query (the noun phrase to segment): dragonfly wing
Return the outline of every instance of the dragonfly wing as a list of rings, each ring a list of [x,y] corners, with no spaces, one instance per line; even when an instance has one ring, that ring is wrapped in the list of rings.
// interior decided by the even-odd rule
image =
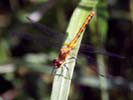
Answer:
[[[46,26],[39,23],[35,22],[28,17],[26,18],[28,19],[30,24],[36,29],[41,32],[45,33],[46,34],[41,34],[39,37],[38,33],[36,37],[38,37],[37,41],[38,40],[41,41],[43,44],[44,40],[45,40],[49,41],[47,43],[49,46],[50,44],[52,48],[54,46],[55,47],[59,46],[60,48],[64,42],[65,38],[66,40],[67,34],[61,33],[62,32],[57,32]],[[52,42],[53,46],[51,44]]]
[[[115,75],[120,74],[120,68],[123,68],[121,69],[125,68],[125,65],[127,69],[127,67],[131,67],[131,63],[130,60],[132,60],[128,57],[122,56],[118,54],[113,53],[106,51],[98,50],[94,50],[90,44],[87,48],[87,45],[84,45],[80,47],[86,47],[84,48],[80,48],[80,52],[78,53],[83,53],[83,56],[84,54],[89,64],[94,64],[94,66],[98,65],[97,64],[97,62],[95,58],[95,55],[92,54],[101,54],[107,56],[112,57],[112,58],[108,60],[107,66],[112,66],[108,68],[109,72],[113,72],[111,73]],[[117,58],[118,59],[113,59],[113,58]],[[97,74],[101,74],[103,73],[99,73]],[[120,61],[123,60],[122,62]],[[95,68],[97,67],[93,67]]]
[[[55,35],[58,39],[59,37],[57,36],[60,36],[64,41],[67,36],[68,35],[60,32],[58,32],[46,26],[39,23],[35,22],[28,17],[26,18],[28,19],[30,24],[36,29],[37,29],[41,32],[45,33],[51,37],[51,35],[55,37]]]
[[[89,67],[89,68],[98,75],[104,77],[105,77],[103,74],[98,72],[97,68],[97,64],[96,59],[90,56],[85,56],[85,57],[87,60],[89,65],[94,65]]]
[[[104,50],[94,50],[92,46],[90,45],[83,45],[80,47],[84,47],[80,49],[80,51],[86,53],[91,54],[92,53],[97,54],[101,54],[107,56],[118,58],[122,59],[126,59],[127,57],[119,55],[119,54],[112,53]]]
[[[94,50],[96,51],[90,51],[90,53],[95,53],[104,55],[117,58],[125,59],[126,57],[113,53],[106,51]]]

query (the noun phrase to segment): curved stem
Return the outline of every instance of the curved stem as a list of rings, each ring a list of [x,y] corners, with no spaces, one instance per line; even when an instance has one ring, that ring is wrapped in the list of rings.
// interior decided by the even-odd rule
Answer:
[[[69,26],[68,27],[66,33],[68,33],[68,36],[64,44],[64,45],[70,43],[70,42],[79,30],[82,25],[89,14],[92,8],[93,8],[97,5],[96,4],[95,2],[93,5],[88,2],[88,0],[81,0],[81,1],[78,6],[75,10],[70,20]],[[67,100],[68,98],[70,88],[71,80],[65,78],[61,76],[55,76],[54,79],[52,91],[51,98],[51,100]],[[75,48],[74,48],[70,54],[71,55],[72,54],[76,59],[79,48],[80,44],[83,34],[81,34],[80,38],[77,43]],[[68,69],[69,67],[70,79],[72,79],[72,77],[75,65],[75,61],[71,62],[73,63],[67,63]],[[64,67],[65,66],[62,66],[64,71],[63,70],[63,74],[64,76],[68,75],[67,69],[66,71]],[[57,68],[57,74],[60,73],[61,69],[60,67],[58,70]],[[67,60],[66,61],[70,58],[72,57],[69,56]],[[91,4],[91,8],[90,10],[90,6]],[[87,4],[89,5],[86,5]]]

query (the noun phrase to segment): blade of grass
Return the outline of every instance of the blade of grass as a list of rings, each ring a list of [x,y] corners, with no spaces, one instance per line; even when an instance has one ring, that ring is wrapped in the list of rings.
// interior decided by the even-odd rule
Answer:
[[[130,6],[130,14],[132,25],[133,23],[133,0],[130,0],[130,4],[129,2]]]
[[[0,64],[3,64],[8,62],[9,58],[9,54],[7,41],[6,41],[2,39],[1,41],[0,39]]]
[[[106,41],[107,34],[108,28],[108,19],[107,4],[105,0],[101,1],[100,1],[97,6],[98,6],[98,7],[97,11],[98,15],[93,21],[94,21],[93,25],[92,23],[90,27],[92,33],[91,38],[92,36],[91,41],[93,45],[94,45],[95,49],[99,49],[99,48],[104,51],[104,45]],[[105,60],[103,56],[104,55],[97,54],[96,57],[97,61],[98,73],[102,74],[103,75],[105,76],[103,77],[99,76],[99,81],[100,85],[99,83],[100,87],[99,85],[101,92],[101,100],[109,100],[109,94],[107,88],[108,90],[108,85],[106,75],[107,77],[106,72],[106,67]],[[102,9],[101,11],[101,8],[104,8],[104,10]],[[101,15],[103,16],[100,16]]]
[[[91,9],[92,11],[92,8],[96,6],[96,3],[95,3],[92,5],[89,3],[88,2],[88,0],[82,0],[79,4],[77,8],[75,10],[72,16],[68,27],[66,32],[68,33],[68,36],[64,44],[64,45],[69,43],[73,38],[78,31],[88,15],[89,15],[90,11]],[[55,75],[53,85],[51,97],[51,100],[67,100],[68,98],[70,87],[71,81],[74,69],[75,63],[75,61],[71,62],[73,63],[67,63],[68,69],[69,67],[69,73],[64,66],[62,66],[63,68],[63,73],[62,73],[63,75],[68,77],[68,73],[70,77],[71,78],[69,79],[67,79],[61,76]],[[83,34],[80,37],[80,38],[77,44],[76,45],[76,46],[72,51],[70,55],[74,56],[76,59],[79,48],[80,44]],[[60,67],[57,71],[58,75],[59,74],[61,73],[61,69]],[[91,6],[92,7],[88,6],[88,5],[90,4]],[[88,4],[87,6],[87,2]]]

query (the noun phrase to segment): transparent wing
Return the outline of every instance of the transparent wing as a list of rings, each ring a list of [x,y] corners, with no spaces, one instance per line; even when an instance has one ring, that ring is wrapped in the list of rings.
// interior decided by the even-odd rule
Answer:
[[[97,64],[96,59],[94,54],[101,54],[105,56],[107,56],[113,59],[110,59],[108,64],[109,64],[110,67],[111,65],[111,69],[109,69],[113,71],[113,68],[115,72],[118,73],[120,72],[116,72],[118,71],[114,69],[119,69],[121,65],[121,69],[122,67],[122,66],[126,65],[126,66],[130,67],[129,64],[130,66],[129,59],[130,58],[123,56],[122,56],[118,54],[110,52],[103,50],[105,51],[101,50],[95,50],[91,45],[83,44],[82,44],[80,48],[80,49],[79,53],[83,54],[87,60],[88,64],[94,65],[92,69],[92,66],[90,69],[94,70],[93,71],[97,73],[97,75],[103,76],[105,76],[101,74],[103,73],[98,73],[97,68]],[[112,60],[114,61],[116,62],[112,62]],[[117,59],[114,59],[115,58]]]
[[[68,35],[60,32],[57,32],[52,29],[51,29],[46,26],[39,23],[35,22],[29,18],[27,16],[28,21],[29,19],[30,26],[31,24],[34,28],[43,33],[44,34],[39,35],[38,33],[35,38],[37,38],[35,40],[39,42],[39,40],[41,44],[42,42],[44,46],[45,44],[50,46],[54,48],[59,47],[61,47],[64,42],[64,41],[67,36]]]
[[[120,54],[114,54],[116,53],[109,52],[105,50],[94,50],[94,48],[90,45],[83,44],[82,46],[81,44],[80,52],[83,52],[89,55],[90,54],[92,53],[97,54],[101,54],[107,56],[114,57],[115,58],[126,59],[127,57],[119,55]]]

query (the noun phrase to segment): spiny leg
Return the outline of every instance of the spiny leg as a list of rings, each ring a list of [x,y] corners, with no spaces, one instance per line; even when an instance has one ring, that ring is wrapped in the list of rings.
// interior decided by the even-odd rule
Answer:
[[[63,71],[64,71],[62,66],[61,69],[61,73],[58,74],[57,72],[57,68],[54,67],[51,72],[51,75],[55,75],[65,77],[63,78],[69,79],[63,75]],[[67,67],[63,67],[66,68],[68,71],[68,68]],[[65,66],[66,66],[66,65],[65,64]]]
[[[76,61],[77,58],[73,56],[74,57],[68,58],[69,62],[66,62],[63,64],[67,64],[73,62],[74,59]]]
[[[68,77],[63,75],[61,72],[61,74],[64,78],[68,79],[72,79],[70,77],[70,72],[68,67],[67,64],[73,62],[73,60],[76,60],[77,58],[73,56],[74,57],[68,58],[69,62],[65,62],[63,65],[65,69],[66,67],[66,69],[68,73]],[[63,67],[62,68],[63,70]],[[62,70],[62,72],[63,72],[63,71]]]
[[[68,79],[72,79],[70,77],[70,72],[68,67],[67,64],[64,64],[64,69],[65,67],[68,73],[68,78],[66,77]]]
[[[70,74],[69,69],[66,64],[63,65],[65,66],[61,68],[61,73],[59,74],[54,74],[56,75],[64,77],[66,79],[70,79]],[[68,73],[68,77],[64,75],[63,74],[64,69],[62,68],[66,68],[66,69]],[[66,73],[66,75],[67,75],[67,74]]]
[[[70,79],[70,76],[69,69],[65,63],[63,68],[62,66],[61,69],[61,73],[60,74],[56,73],[55,75],[64,77],[66,79]],[[68,73],[68,77],[64,75],[63,74],[64,69],[65,67]]]
[[[64,76],[63,75],[63,67],[61,67],[61,71],[60,75]]]
[[[68,67],[67,64],[73,62],[73,58],[75,60],[78,58],[74,57],[70,57],[72,58],[68,58],[69,62],[64,63],[64,69],[65,67],[68,73],[68,77],[63,76],[67,79],[71,79],[70,76],[70,72]]]
[[[64,71],[62,66],[61,68],[61,73],[59,74],[57,73],[57,69],[55,67],[53,68],[51,73],[54,75],[62,76],[63,77],[67,79],[70,79],[70,72],[68,67],[67,64],[73,62],[73,60],[74,60],[78,59],[76,57],[72,57],[67,59],[70,61],[63,64],[64,68],[66,68],[66,69],[68,72],[68,77],[66,77],[63,75],[63,71]]]
[[[55,75],[62,76],[63,70],[62,66],[61,69],[61,74],[57,74],[57,68],[53,67],[51,73],[53,75]]]
[[[57,73],[57,69],[55,68],[53,68],[52,73],[54,75],[61,76],[65,78],[66,79],[70,79],[70,74],[69,69],[65,63],[63,68],[62,66],[61,69],[61,73]],[[63,76],[64,68],[66,68],[66,70],[68,73],[68,77],[64,75]]]

